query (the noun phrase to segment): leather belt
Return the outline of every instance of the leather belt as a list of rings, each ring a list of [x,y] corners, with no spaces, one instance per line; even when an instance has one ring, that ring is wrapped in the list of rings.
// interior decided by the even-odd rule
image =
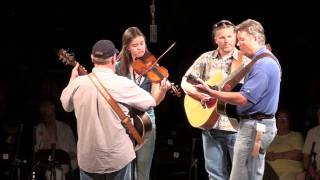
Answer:
[[[248,115],[244,115],[240,116],[240,119],[245,119],[258,120],[267,119],[271,119],[275,116],[273,115],[263,114],[257,113],[256,114]]]

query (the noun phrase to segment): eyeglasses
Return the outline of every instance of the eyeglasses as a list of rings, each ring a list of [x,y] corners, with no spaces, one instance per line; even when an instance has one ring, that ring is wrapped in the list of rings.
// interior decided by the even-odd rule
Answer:
[[[222,20],[213,25],[214,28],[218,28],[222,26],[235,26],[233,23],[227,20]]]

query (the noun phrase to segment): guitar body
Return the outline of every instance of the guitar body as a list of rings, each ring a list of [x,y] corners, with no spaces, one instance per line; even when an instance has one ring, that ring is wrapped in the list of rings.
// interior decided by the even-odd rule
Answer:
[[[135,151],[139,150],[148,140],[152,131],[152,122],[150,117],[148,113],[146,112],[135,112],[133,116],[132,114],[133,120],[133,122],[134,126],[142,138],[143,139],[143,143],[142,144],[134,143],[135,145],[134,147]]]
[[[220,116],[217,112],[216,110],[217,106],[217,102],[212,102],[212,105],[208,106],[204,106],[200,101],[190,96],[186,95],[184,99],[184,106],[187,118],[192,127],[203,129],[211,129],[214,125]],[[206,83],[210,86],[217,86],[224,80],[226,75],[222,72],[220,71],[216,71],[212,76]]]
[[[198,100],[190,96],[186,95],[184,101],[184,105],[186,114],[189,122],[193,127],[203,129],[211,129],[219,118],[221,114],[230,117],[228,118],[233,118],[239,120],[235,105],[228,104],[222,101],[218,100],[209,103],[209,105],[205,106]],[[241,86],[239,83],[234,87],[231,90],[226,88],[227,86],[223,83],[222,83],[225,78],[225,74],[221,72],[215,72],[212,76],[206,83],[210,86],[216,90],[230,91],[237,92],[240,90]],[[197,84],[194,80],[195,77],[191,77],[187,81],[193,84]]]
[[[229,104],[222,101],[218,101],[217,104],[217,111],[220,115],[224,115],[230,118],[237,119],[239,122],[239,117],[236,110],[236,106],[234,105]]]

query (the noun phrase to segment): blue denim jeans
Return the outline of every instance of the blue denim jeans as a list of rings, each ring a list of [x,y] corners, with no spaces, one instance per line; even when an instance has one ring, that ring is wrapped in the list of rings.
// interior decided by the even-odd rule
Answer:
[[[131,163],[129,163],[129,164],[120,170],[115,172],[109,173],[100,174],[96,173],[89,173],[84,171],[80,169],[80,180],[131,180]]]
[[[239,124],[239,130],[236,141],[234,151],[232,170],[230,176],[230,180],[262,180],[264,172],[265,156],[266,150],[274,138],[277,132],[275,118],[271,119],[264,119],[260,121],[254,120],[242,119]],[[259,153],[258,157],[254,157],[252,154],[253,147],[255,142],[256,130],[257,123],[260,123],[266,125],[266,131],[262,135],[261,140],[261,144]]]
[[[205,167],[208,174],[210,180],[229,180],[230,171],[231,167],[230,160],[232,160],[234,144],[236,139],[237,133],[232,132],[213,129],[211,130],[205,130],[202,132],[203,146],[205,163]]]
[[[151,167],[153,158],[155,144],[156,136],[156,128],[153,128],[149,138],[147,142],[136,152],[136,179],[139,180],[149,180]]]

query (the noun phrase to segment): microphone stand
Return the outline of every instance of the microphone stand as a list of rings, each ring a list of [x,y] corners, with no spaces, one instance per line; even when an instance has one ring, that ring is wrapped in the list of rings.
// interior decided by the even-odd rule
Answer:
[[[36,127],[33,127],[33,152],[32,163],[32,167],[31,180],[35,180],[36,178],[36,168],[38,168],[38,165],[40,164],[39,160],[37,163],[36,160],[36,156],[35,158],[36,154],[35,150],[36,142]]]
[[[20,180],[21,174],[20,166],[21,160],[19,159],[20,147],[21,138],[23,130],[23,124],[24,123],[20,122],[18,128],[18,133],[16,142],[15,155],[14,154],[15,158],[12,166],[11,175],[10,179],[13,180],[14,180],[16,174],[16,176],[17,180]]]
[[[56,176],[55,165],[55,152],[56,144],[52,144],[51,147],[52,152],[51,150],[51,156],[49,157],[49,161],[51,161],[50,166],[50,172],[51,170],[50,176],[50,180],[56,180]]]
[[[196,158],[194,154],[195,150],[195,147],[197,139],[196,138],[192,138],[192,143],[191,156],[191,160],[189,172],[188,180],[197,180],[198,176],[198,158]]]

